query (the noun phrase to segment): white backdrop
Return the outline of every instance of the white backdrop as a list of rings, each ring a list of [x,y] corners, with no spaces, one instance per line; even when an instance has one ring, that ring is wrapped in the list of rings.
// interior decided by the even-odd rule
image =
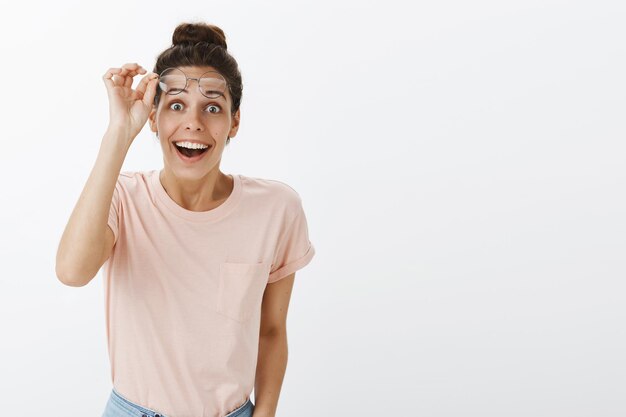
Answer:
[[[289,311],[289,360],[276,416],[508,416],[625,416],[626,377],[625,188],[626,7],[623,2],[534,0],[502,1],[374,2],[370,1],[252,2],[170,1],[93,3],[64,0],[2,4],[0,18],[2,97],[0,103],[2,146],[0,164],[2,183],[0,315],[3,335],[0,347],[0,411],[10,416],[101,416],[111,388],[104,319],[102,272],[85,287],[65,287],[55,276],[55,256],[60,237],[92,168],[108,121],[108,101],[102,77],[108,68],[135,61],[151,72],[157,55],[170,45],[173,29],[183,21],[202,20],[224,28],[230,53],[239,61],[244,83],[240,131],[223,153],[222,172],[282,180],[301,195],[317,256],[297,275]],[[146,123],[130,150],[122,170],[160,169],[163,165],[160,146]]]

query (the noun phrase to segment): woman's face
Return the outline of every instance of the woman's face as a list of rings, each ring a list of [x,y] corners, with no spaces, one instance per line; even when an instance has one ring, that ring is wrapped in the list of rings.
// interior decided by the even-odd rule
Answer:
[[[232,118],[231,112],[232,98],[227,88],[223,96],[214,99],[208,98],[200,93],[197,80],[188,80],[186,90],[174,95],[165,94],[162,90],[158,107],[152,110],[149,117],[151,130],[158,134],[164,157],[164,164],[173,172],[176,177],[192,180],[197,180],[206,176],[210,171],[219,170],[219,166],[227,138],[236,136],[239,124],[239,109]],[[179,152],[175,143],[184,141],[197,142],[210,146],[199,159],[193,162],[185,160]],[[178,67],[189,77],[197,78],[208,71],[215,71],[214,67]]]

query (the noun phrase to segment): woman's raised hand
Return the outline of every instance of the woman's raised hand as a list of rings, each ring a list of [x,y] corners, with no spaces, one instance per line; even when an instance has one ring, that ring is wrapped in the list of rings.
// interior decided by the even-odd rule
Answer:
[[[128,63],[119,68],[110,68],[103,77],[107,90],[109,101],[109,114],[110,118],[109,127],[125,129],[131,140],[141,131],[147,120],[152,108],[158,82],[158,75],[154,73],[148,73],[141,80],[134,91],[132,87],[133,77],[139,74],[145,74],[147,70],[135,63]]]

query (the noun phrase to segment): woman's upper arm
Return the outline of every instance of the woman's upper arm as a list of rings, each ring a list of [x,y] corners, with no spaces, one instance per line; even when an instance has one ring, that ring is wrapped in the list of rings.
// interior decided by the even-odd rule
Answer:
[[[285,330],[287,314],[295,276],[295,272],[287,276],[267,285],[263,296],[261,318],[261,325],[260,334],[263,335],[271,334]]]
[[[111,228],[107,226],[105,234],[104,244],[101,258],[100,267],[105,263],[112,253],[115,242],[115,237],[113,232]]]

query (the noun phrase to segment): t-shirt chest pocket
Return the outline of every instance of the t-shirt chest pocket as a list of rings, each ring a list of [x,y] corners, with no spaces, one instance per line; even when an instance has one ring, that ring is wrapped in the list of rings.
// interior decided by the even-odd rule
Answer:
[[[256,311],[260,311],[263,293],[266,286],[270,267],[270,263],[245,263],[225,262],[220,264],[216,308],[218,313],[237,321],[244,322],[250,319]]]

